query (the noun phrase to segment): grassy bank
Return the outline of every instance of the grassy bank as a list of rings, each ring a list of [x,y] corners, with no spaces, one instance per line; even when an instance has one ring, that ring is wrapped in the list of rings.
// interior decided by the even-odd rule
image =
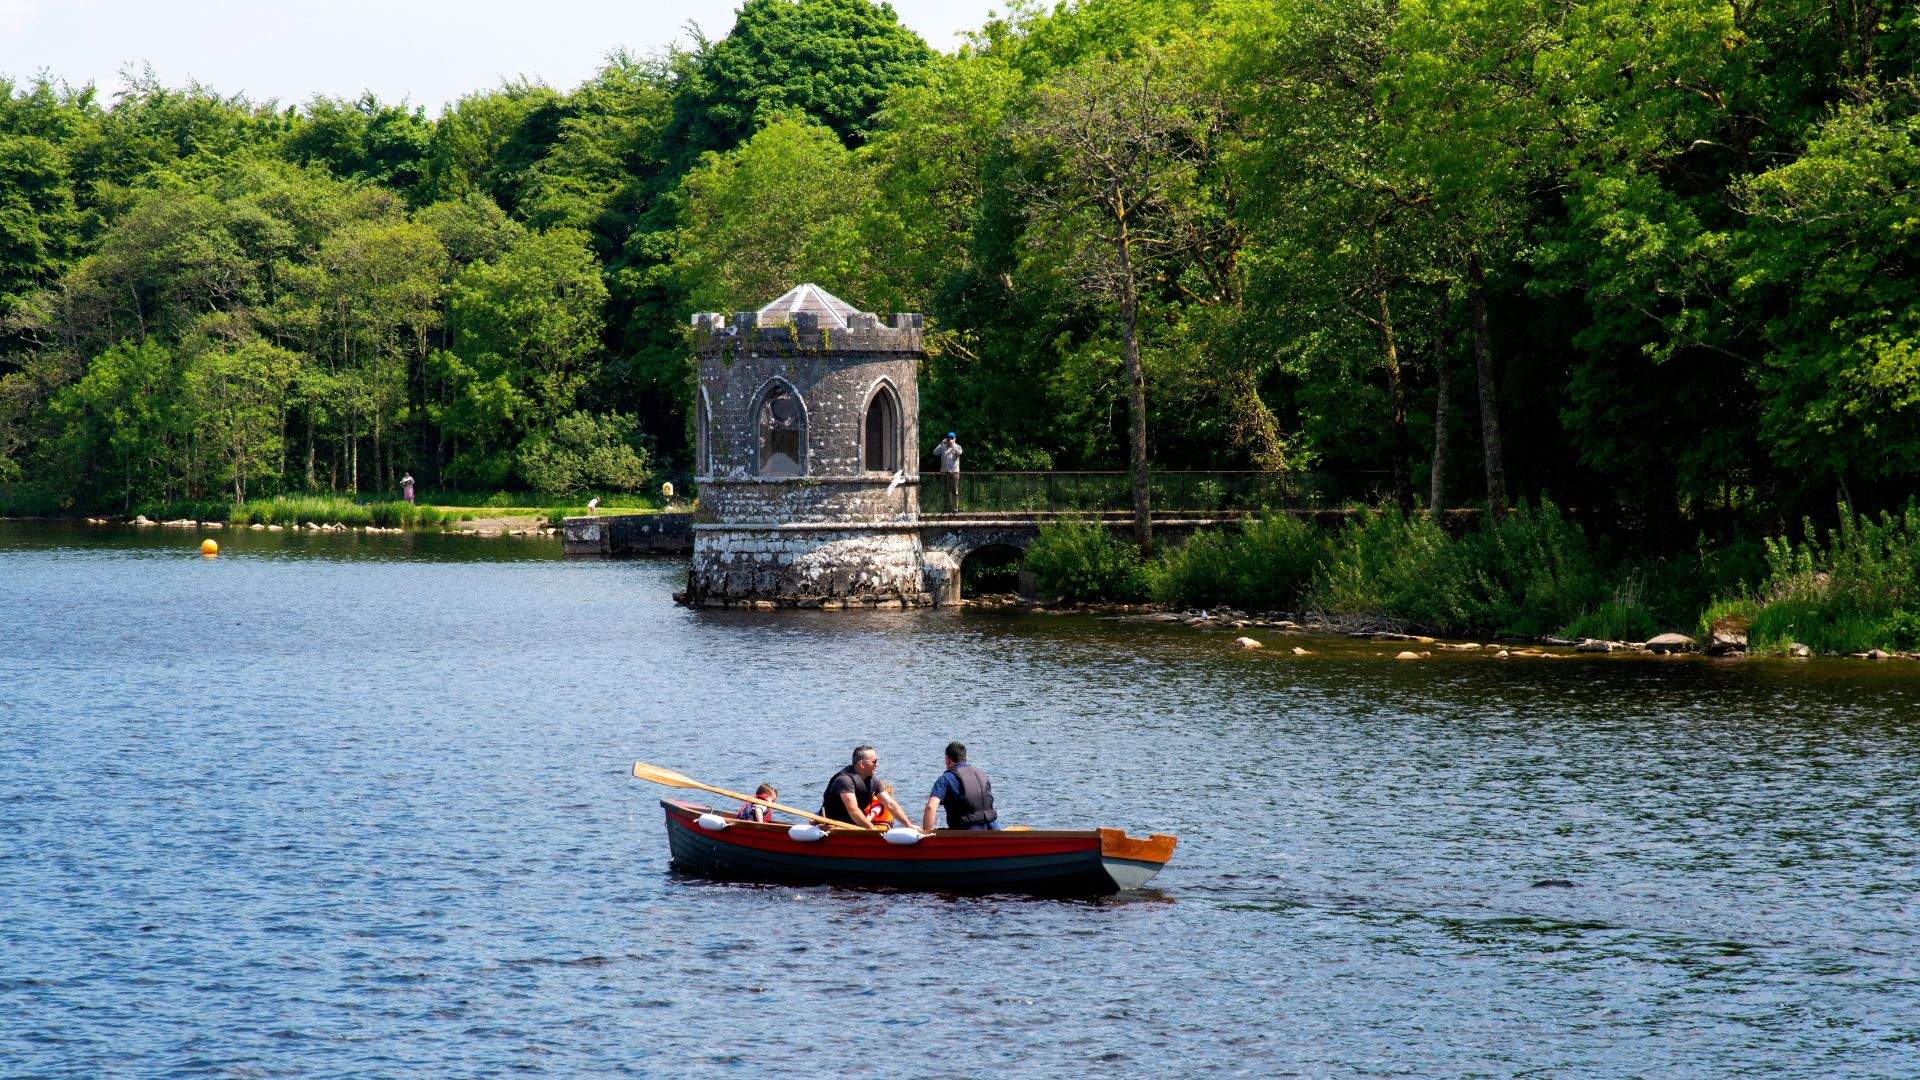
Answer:
[[[509,517],[533,517],[557,527],[565,517],[587,514],[587,495],[553,496],[523,492],[423,491],[412,505],[400,500],[326,494],[282,495],[236,503],[221,498],[136,504],[126,516],[142,515],[155,520],[221,521],[236,525],[263,524],[297,525],[305,523],[414,528],[449,526],[464,520]],[[24,484],[0,485],[0,517],[46,517],[75,516],[83,512],[40,487]],[[663,510],[663,501],[656,495],[620,494],[600,497],[599,510],[629,512]],[[119,508],[84,511],[120,517]]]
[[[1777,537],[1755,544],[1701,545],[1689,553],[1640,561],[1617,557],[1549,502],[1486,521],[1462,535],[1450,535],[1425,516],[1388,511],[1362,515],[1337,529],[1320,529],[1293,517],[1260,518],[1232,531],[1202,533],[1151,558],[1096,523],[1066,522],[1046,527],[1027,552],[1026,563],[1043,593],[1069,600],[1155,601],[1179,606],[1298,612],[1393,621],[1411,629],[1447,635],[1587,638],[1639,641],[1666,630],[1702,634],[1714,620],[1729,617],[1747,623],[1755,651],[1784,652],[1794,641],[1826,654],[1920,647],[1920,508],[1872,519],[1846,514],[1830,532],[1804,525],[1799,538]]]
[[[441,526],[457,518],[436,506],[400,501],[363,502],[331,496],[279,496],[274,498],[229,505],[224,517],[233,524],[294,525],[308,523],[413,528]]]

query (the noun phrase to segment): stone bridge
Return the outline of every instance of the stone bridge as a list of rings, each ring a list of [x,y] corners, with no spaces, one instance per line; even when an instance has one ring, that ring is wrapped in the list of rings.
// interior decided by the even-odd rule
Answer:
[[[1123,536],[1131,529],[1132,519],[1129,513],[1075,514],[1051,512],[922,514],[917,525],[930,591],[939,604],[960,600],[961,570],[968,558],[980,553],[1000,552],[1018,559],[1046,522],[1067,518],[1102,522]],[[686,555],[693,551],[694,521],[690,513],[640,513],[567,518],[564,525],[564,549],[567,556],[617,558],[651,554]],[[1153,515],[1156,539],[1177,542],[1199,530],[1231,524],[1242,518],[1235,511],[1209,514],[1175,513]],[[1020,592],[1030,596],[1034,588],[1029,574],[1021,571]]]

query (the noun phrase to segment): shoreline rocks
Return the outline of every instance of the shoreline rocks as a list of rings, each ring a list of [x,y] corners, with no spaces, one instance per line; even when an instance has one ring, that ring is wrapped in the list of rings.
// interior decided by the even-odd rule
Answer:
[[[1645,644],[1649,651],[1660,655],[1693,651],[1698,644],[1689,636],[1678,633],[1664,633],[1649,639]]]
[[[1748,647],[1749,619],[1739,616],[1725,616],[1711,622],[1705,652],[1710,656],[1723,656],[1735,653],[1744,653]]]

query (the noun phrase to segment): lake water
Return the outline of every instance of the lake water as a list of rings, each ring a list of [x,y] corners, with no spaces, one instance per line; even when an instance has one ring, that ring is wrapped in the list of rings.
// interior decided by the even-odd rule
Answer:
[[[1502,662],[1466,655],[1395,664],[1391,647],[1321,640],[1310,657],[1232,650],[1228,636],[1070,616],[969,613],[692,613],[669,602],[685,570],[675,561],[565,562],[551,541],[224,533],[222,558],[196,558],[199,533],[0,525],[0,1073],[10,1076],[825,1075],[1912,1076],[1920,1069],[1920,664],[1622,659]],[[859,741],[917,805],[956,736],[990,774],[1006,821],[1178,833],[1177,856],[1146,896],[1096,903],[718,885],[669,875],[657,790],[627,775],[639,758],[741,789],[766,779],[806,806]]]

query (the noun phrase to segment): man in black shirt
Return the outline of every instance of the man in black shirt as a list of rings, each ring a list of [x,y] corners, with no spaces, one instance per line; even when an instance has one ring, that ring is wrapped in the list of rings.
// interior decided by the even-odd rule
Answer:
[[[910,820],[905,811],[883,787],[876,775],[877,754],[872,746],[862,745],[854,749],[851,764],[834,775],[829,781],[823,799],[821,814],[833,820],[869,828],[866,809],[876,798],[890,811],[896,821],[905,824]]]

